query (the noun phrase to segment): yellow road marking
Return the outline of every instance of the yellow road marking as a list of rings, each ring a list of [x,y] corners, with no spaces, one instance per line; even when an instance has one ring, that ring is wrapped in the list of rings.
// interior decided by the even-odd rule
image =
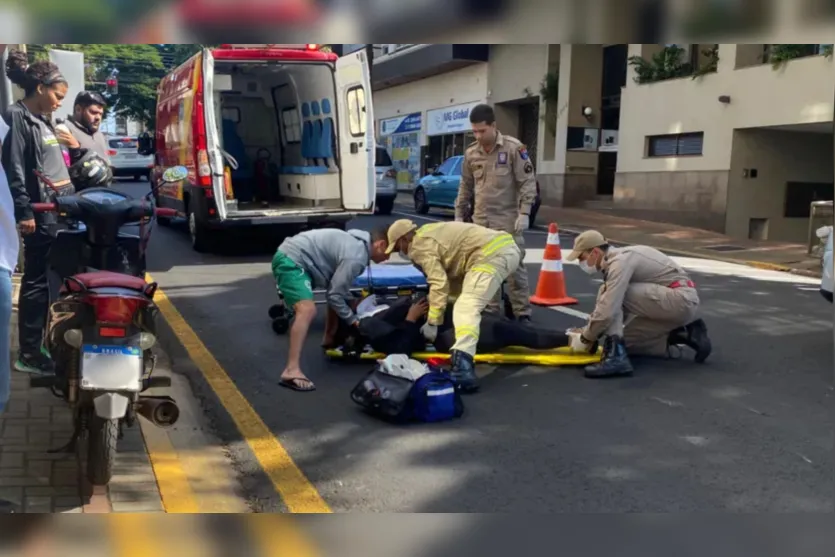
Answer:
[[[163,505],[167,513],[200,513],[200,508],[189,483],[188,477],[180,460],[166,432],[149,423],[145,419],[140,417],[139,422],[157,482]]]
[[[257,553],[258,557],[318,557],[322,553],[309,541],[309,537],[304,535],[295,518],[273,514],[257,514],[247,518],[247,523],[255,541],[259,544],[261,550]]]
[[[161,289],[157,289],[154,299],[161,313],[187,351],[191,359],[201,372],[231,417],[290,512],[297,513],[330,513],[331,509],[309,480],[298,467],[285,449],[245,398],[219,363]],[[153,282],[150,273],[146,280]]]
[[[112,556],[117,557],[144,557],[164,555],[167,548],[161,546],[158,536],[154,535],[154,531],[151,516],[143,514],[113,514],[107,518],[108,525],[112,535],[110,537],[113,547]]]

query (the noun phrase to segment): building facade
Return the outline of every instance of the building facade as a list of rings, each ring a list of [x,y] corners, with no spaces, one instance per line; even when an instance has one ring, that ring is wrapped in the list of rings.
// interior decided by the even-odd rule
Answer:
[[[483,101],[495,107],[499,129],[527,144],[537,171],[544,205],[582,207],[619,215],[699,227],[742,238],[797,242],[806,240],[810,202],[833,198],[833,97],[835,86],[831,45],[703,44],[593,44],[589,45],[443,44],[374,45],[373,83],[378,142],[386,146],[396,163],[400,188],[408,191],[423,174],[450,156],[461,154],[472,138],[469,132],[469,109]]]

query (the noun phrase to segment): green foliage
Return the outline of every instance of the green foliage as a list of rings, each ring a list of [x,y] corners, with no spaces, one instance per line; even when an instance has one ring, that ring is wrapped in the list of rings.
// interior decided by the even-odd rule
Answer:
[[[804,57],[813,56],[818,54],[816,47],[818,45],[810,44],[770,44],[768,47],[768,60],[774,69],[777,69],[790,60]],[[832,56],[832,44],[824,45],[821,49],[820,54],[828,58]]]
[[[544,101],[549,102],[556,103],[558,99],[559,75],[557,72],[547,72],[541,83],[540,94]]]
[[[109,109],[120,115],[146,124],[153,127],[156,109],[156,89],[166,70],[157,45],[135,44],[47,44],[43,45],[28,45],[34,59],[48,58],[48,51],[53,48],[85,53],[85,87],[89,90],[100,91],[108,99]],[[106,95],[106,81],[114,69],[118,71],[118,94]]]
[[[215,48],[220,44],[158,44],[153,45],[159,52],[164,65],[169,69],[175,68],[185,62],[204,48]]]
[[[706,63],[696,68],[692,76],[694,80],[709,73],[717,72],[719,59],[718,48],[718,44],[714,44],[711,48],[700,51],[701,53],[706,59]]]
[[[701,55],[705,57],[706,62],[695,67],[689,61],[685,61],[685,49],[676,45],[667,45],[648,60],[640,56],[633,56],[628,59],[628,63],[635,68],[636,76],[633,80],[637,83],[642,84],[690,76],[695,79],[717,71],[719,58],[717,43],[708,48],[701,51]]]

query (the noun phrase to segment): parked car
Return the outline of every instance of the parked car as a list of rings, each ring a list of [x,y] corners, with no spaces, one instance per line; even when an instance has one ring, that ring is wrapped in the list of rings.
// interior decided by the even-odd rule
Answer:
[[[817,232],[818,237],[822,239],[827,236],[827,238],[822,259],[822,279],[820,289],[821,293],[829,302],[833,302],[833,236],[835,236],[832,225],[820,228]]]
[[[376,184],[376,212],[386,215],[391,214],[397,194],[396,170],[388,153],[384,147],[378,146],[376,149],[375,166]]]
[[[459,187],[463,156],[454,156],[445,160],[439,167],[419,181],[414,193],[414,203],[415,211],[419,214],[427,214],[431,208],[439,208],[454,209]],[[530,213],[530,228],[534,227],[536,216],[541,204],[540,186],[537,180],[536,187],[536,199]]]
[[[148,156],[143,156],[138,153],[138,139],[125,137],[124,138],[112,137],[108,137],[108,154],[110,158],[114,176],[121,177],[128,176],[132,176],[138,181],[143,178],[149,178],[150,172],[154,165],[154,158],[152,155]]]

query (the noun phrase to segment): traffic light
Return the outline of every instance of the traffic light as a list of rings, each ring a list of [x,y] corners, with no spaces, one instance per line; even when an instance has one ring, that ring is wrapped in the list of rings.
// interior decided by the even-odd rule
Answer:
[[[118,79],[115,75],[107,79],[106,84],[106,90],[109,95],[118,95]]]

